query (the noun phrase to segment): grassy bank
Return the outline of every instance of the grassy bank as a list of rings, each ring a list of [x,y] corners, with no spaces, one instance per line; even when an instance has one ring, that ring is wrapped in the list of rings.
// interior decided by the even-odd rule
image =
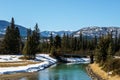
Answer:
[[[95,74],[99,75],[103,80],[120,80],[120,76],[116,76],[118,75],[114,76],[110,74],[109,75],[104,71],[100,68],[102,67],[99,67],[99,65],[95,63],[94,64],[90,64],[89,66]]]
[[[26,66],[32,64],[37,64],[42,62],[38,62],[26,61],[19,61],[17,62],[0,62],[0,67],[13,67],[22,66]]]
[[[32,72],[34,73],[22,73],[12,74],[8,74],[0,75],[0,80],[18,80],[24,77],[24,78],[28,77],[26,78],[30,80],[33,80],[31,79],[35,80],[35,78],[33,79],[33,76],[37,76],[37,72]]]

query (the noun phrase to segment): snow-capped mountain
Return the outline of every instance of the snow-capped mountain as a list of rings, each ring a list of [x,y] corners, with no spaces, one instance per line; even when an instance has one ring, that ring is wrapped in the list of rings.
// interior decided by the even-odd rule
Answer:
[[[0,35],[4,35],[6,31],[6,29],[10,24],[10,22],[2,20],[0,20]],[[26,36],[27,30],[28,29],[24,27],[19,25],[15,25],[19,28],[21,36]]]
[[[43,31],[39,34],[41,34],[41,37],[50,37],[51,32],[54,38],[56,35],[60,35],[62,37],[64,33],[67,34],[71,35],[70,34],[74,31]],[[10,24],[10,22],[4,20],[0,20],[0,35],[5,35],[6,29]],[[19,28],[21,36],[26,36],[27,34],[27,28],[24,27],[20,25],[15,25]]]
[[[81,32],[83,35],[84,36],[93,37],[97,36],[98,37],[102,35],[108,35],[106,34],[111,33],[111,30],[114,38],[115,35],[117,30],[119,36],[120,32],[120,27],[103,27],[91,26],[93,27],[89,27],[83,28],[73,33],[74,37],[78,37],[80,34]]]
[[[69,35],[73,33],[73,31],[42,31],[41,34],[41,36],[46,37],[50,37],[50,36],[52,32],[52,34],[54,38],[57,34],[58,35],[62,37],[64,34],[65,32],[66,36],[68,34]]]
[[[54,38],[56,35],[62,36],[61,37],[65,34],[63,33],[70,35],[72,34],[74,37],[78,37],[80,34],[81,32],[83,35],[84,36],[93,37],[97,36],[98,37],[102,35],[106,35],[112,31],[113,35],[114,38],[115,35],[117,30],[119,36],[120,32],[120,27],[101,27],[94,26],[90,27],[86,27],[81,29],[77,31],[43,31],[39,34],[41,34],[41,37],[50,37],[51,32]],[[3,35],[5,35],[5,33],[7,26],[11,25],[10,24],[8,21],[0,20],[0,36]],[[27,34],[27,28],[24,27],[19,25],[15,25],[19,28],[21,36],[26,36]]]

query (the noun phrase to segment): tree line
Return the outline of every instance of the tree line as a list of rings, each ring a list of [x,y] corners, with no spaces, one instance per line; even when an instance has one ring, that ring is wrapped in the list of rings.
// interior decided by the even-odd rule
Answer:
[[[81,55],[83,54],[87,54],[95,49],[97,44],[97,40],[98,40],[96,36],[94,39],[90,39],[86,36],[85,38],[82,34],[83,33],[78,34],[81,36],[77,37],[72,36],[74,35],[70,35],[63,33],[65,34],[61,37],[58,35],[54,37],[53,38],[52,32],[49,39],[49,41],[47,41],[47,39],[41,43],[42,50],[41,51],[41,52],[45,52],[53,54],[54,52],[58,53],[60,52],[64,53],[68,53],[81,54]]]
[[[92,55],[90,54],[95,55],[96,59],[96,61],[101,63],[107,60],[107,57],[111,56],[118,55],[120,56],[120,33],[119,36],[117,31],[116,29],[116,34],[114,38],[112,36],[112,32],[105,36],[105,35],[100,36],[99,38],[95,36],[95,37],[91,39],[91,38],[82,35],[82,32],[80,32],[79,37],[76,37],[71,34],[72,35],[65,34],[61,37],[62,36],[56,35],[54,38],[52,33],[51,33],[49,38],[44,39],[41,37],[40,36],[40,30],[37,23],[36,26],[35,24],[34,30],[28,29],[27,32],[27,36],[26,41],[23,41],[20,35],[19,27],[15,26],[14,18],[12,18],[11,21],[10,25],[7,27],[6,32],[4,39],[0,41],[0,54],[24,54],[26,58],[27,57],[34,60],[36,53],[50,53],[52,55],[63,52],[62,53],[62,54],[69,53],[78,54],[85,55],[83,54]]]

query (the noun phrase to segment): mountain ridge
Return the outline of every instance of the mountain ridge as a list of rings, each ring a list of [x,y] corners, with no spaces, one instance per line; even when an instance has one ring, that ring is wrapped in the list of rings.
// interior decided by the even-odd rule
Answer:
[[[60,35],[62,37],[64,33],[67,34],[72,34],[72,31],[43,31],[40,33],[42,37],[50,37],[51,32],[52,33],[54,38],[56,35]],[[10,22],[4,20],[0,20],[0,35],[5,35],[5,33],[7,26],[11,25],[10,24]],[[21,36],[27,36],[27,29],[29,28],[26,28],[23,26],[15,24],[15,26],[17,26],[19,28]]]
[[[112,32],[113,34],[113,38],[115,35],[116,30],[117,31],[119,36],[120,32],[120,27],[111,26],[109,27],[104,27],[94,26],[90,26],[92,27],[88,27],[82,28],[74,32],[73,35],[76,37],[78,37],[81,32],[83,35],[83,36],[87,36],[96,37],[94,36],[99,37],[102,35],[107,35],[107,34]]]
[[[0,20],[0,33],[1,35],[5,35],[6,28],[10,25],[10,22],[4,20]],[[15,24],[15,26],[17,26],[18,27],[20,31],[20,35],[22,36],[26,36],[27,32],[27,28],[26,28],[23,26]]]
[[[101,36],[101,33],[103,35],[107,35],[108,33],[112,31],[113,33],[113,38],[115,35],[115,31],[117,31],[119,36],[120,32],[120,27],[111,26],[109,27],[103,27],[95,26],[91,26],[89,27],[85,27],[80,29],[76,31],[63,30],[59,31],[44,31],[40,32],[41,36],[44,37],[50,37],[51,32],[54,38],[56,35],[60,35],[62,37],[64,34],[65,32],[66,36],[68,34],[69,35],[73,35],[75,37],[79,37],[79,34],[82,33],[84,37],[85,36],[92,37],[98,36],[97,37]],[[10,22],[4,20],[0,20],[0,35],[5,35],[5,33],[7,26],[11,25],[10,24]],[[26,36],[27,34],[27,28],[23,26],[15,24],[17,26],[19,26],[17,27],[21,30],[20,31],[21,36]]]

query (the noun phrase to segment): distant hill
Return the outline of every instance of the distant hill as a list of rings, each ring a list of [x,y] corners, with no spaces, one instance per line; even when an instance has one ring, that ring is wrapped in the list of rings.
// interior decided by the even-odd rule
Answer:
[[[41,37],[50,37],[51,32],[53,35],[54,38],[56,35],[60,35],[62,37],[64,33],[67,34],[71,35],[70,34],[74,31],[43,31],[39,34],[41,34]],[[6,29],[10,24],[10,22],[4,20],[0,20],[0,36],[5,35]],[[23,27],[24,26],[18,25],[17,24],[15,25],[19,28],[21,36],[26,36],[27,32],[27,28]]]
[[[0,20],[0,35],[4,35],[6,31],[6,29],[10,24],[10,22],[4,20]],[[20,31],[20,35],[22,36],[26,36],[27,30],[28,29],[24,27],[16,24],[17,25],[14,25],[18,27]]]
[[[54,38],[56,35],[60,35],[62,37],[64,33],[69,35],[73,35],[75,37],[79,37],[80,31],[83,35],[84,36],[91,37],[92,38],[96,36],[98,37],[102,35],[106,35],[110,32],[112,31],[113,33],[113,38],[115,35],[116,29],[118,33],[119,36],[120,32],[120,27],[103,27],[93,26],[91,27],[87,27],[79,29],[81,30],[73,31],[43,31],[39,34],[41,34],[41,37],[46,37],[46,38],[50,37],[51,32],[52,33]],[[0,36],[4,36],[5,34],[5,33],[7,26],[11,25],[10,24],[10,22],[4,20],[0,20]],[[15,25],[19,28],[21,36],[26,36],[27,34],[27,28],[23,27],[25,26],[17,25],[17,24]]]
[[[120,27],[101,27],[94,26],[90,27],[86,27],[74,32],[73,31],[73,36],[76,37],[78,37],[81,32],[83,35],[83,36],[92,37],[96,37],[94,36],[100,37],[102,35],[106,35],[112,31],[113,33],[113,37],[114,37],[117,30],[118,34],[117,37],[120,33]]]
[[[50,37],[51,32],[54,38],[57,34],[58,35],[62,37],[63,37],[64,33],[67,35],[67,34],[70,35],[75,31],[42,31],[41,34],[41,36],[46,37]]]

